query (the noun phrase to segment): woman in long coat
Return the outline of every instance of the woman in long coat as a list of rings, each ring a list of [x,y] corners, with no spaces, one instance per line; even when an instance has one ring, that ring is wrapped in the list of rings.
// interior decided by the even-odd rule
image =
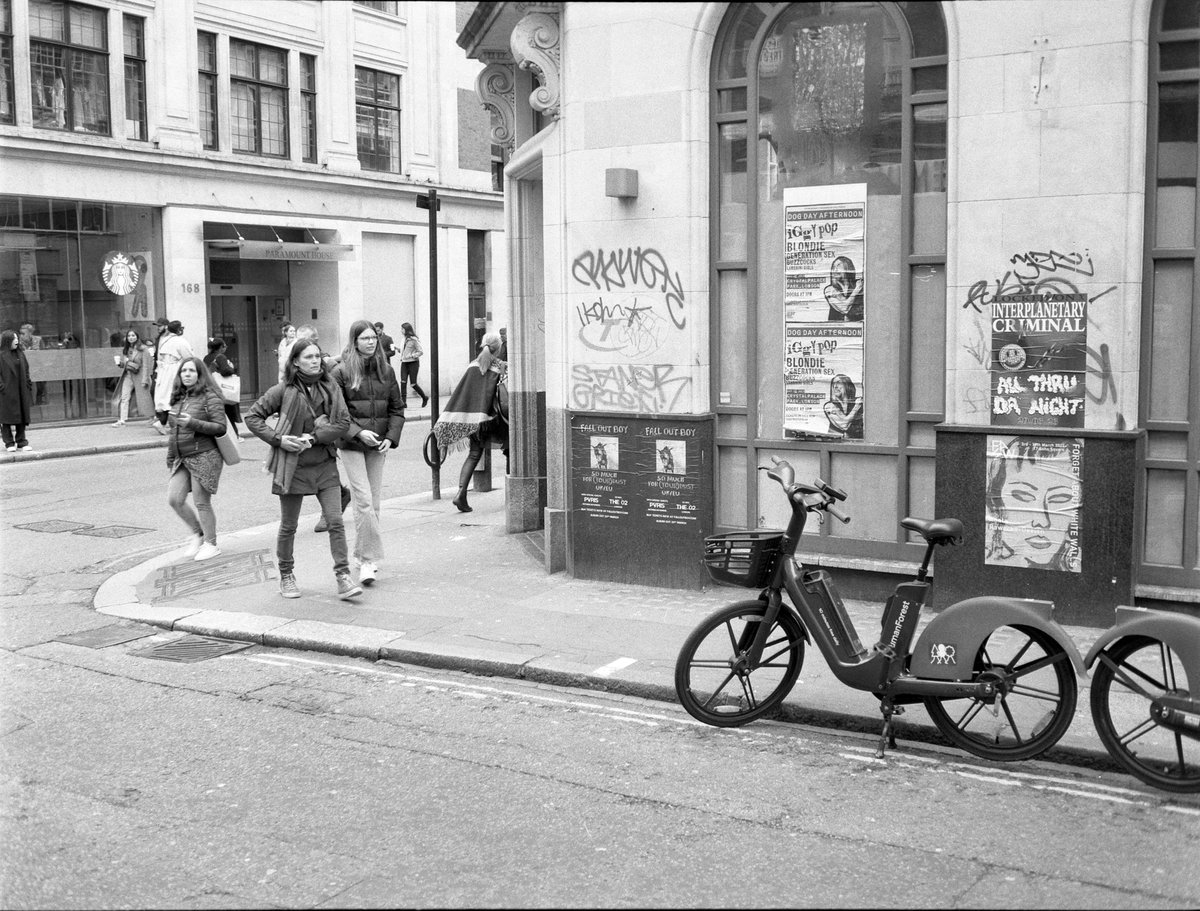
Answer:
[[[0,336],[0,431],[6,451],[27,450],[32,449],[26,437],[26,428],[31,421],[31,410],[33,399],[33,388],[27,359],[17,334],[11,330],[5,330]]]

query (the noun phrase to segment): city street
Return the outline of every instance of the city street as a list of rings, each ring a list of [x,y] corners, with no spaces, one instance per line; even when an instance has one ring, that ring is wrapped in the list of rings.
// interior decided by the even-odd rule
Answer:
[[[96,614],[90,599],[111,573],[179,545],[181,527],[163,498],[162,449],[11,464],[4,467],[3,713],[0,745],[5,768],[0,903],[5,907],[679,906],[1194,907],[1200,899],[1200,874],[1170,858],[1192,856],[1200,842],[1200,800],[1162,795],[1122,775],[1040,760],[1004,766],[978,762],[954,748],[908,743],[880,763],[871,736],[771,721],[726,731],[697,724],[676,703],[256,645],[189,665],[135,654],[182,634]],[[272,522],[276,505],[248,440],[245,463],[226,471],[216,505],[224,532]],[[426,425],[416,423],[388,464],[386,497],[427,490],[429,473],[416,450]]]
[[[212,660],[184,666],[134,656],[150,639],[97,650],[52,641],[6,653],[4,907],[311,907],[434,906],[1195,907],[1200,891],[1194,857],[1200,832],[1200,809],[1159,801],[1129,787],[1087,784],[1074,772],[1035,762],[997,772],[947,750],[913,749],[877,764],[869,738],[769,722],[730,732],[698,725],[674,705],[485,678],[254,647]]]

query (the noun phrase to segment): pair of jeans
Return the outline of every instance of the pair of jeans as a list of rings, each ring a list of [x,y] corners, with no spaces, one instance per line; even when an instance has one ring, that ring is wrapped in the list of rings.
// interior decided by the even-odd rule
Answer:
[[[5,447],[12,446],[18,446],[28,445],[25,429],[27,425],[19,424],[0,424],[0,431]]]
[[[349,568],[345,530],[341,512],[341,486],[332,486],[319,491],[316,495],[328,528],[329,543],[335,574],[348,573]],[[280,494],[279,498],[281,510],[281,519],[277,537],[276,554],[280,575],[294,572],[294,539],[305,494]]]
[[[168,503],[194,534],[201,535],[205,543],[216,546],[216,518],[212,507],[211,496],[198,481],[193,481],[190,473],[185,465],[181,465],[171,475],[168,484]],[[188,504],[187,498],[190,492],[195,505],[195,510]]]
[[[378,563],[384,555],[379,522],[380,506],[384,467],[387,453],[373,450],[364,452],[347,448],[339,452],[342,467],[352,495],[355,535],[353,554],[357,560]]]
[[[126,373],[122,377],[119,395],[118,419],[124,422],[128,420],[129,405],[131,398],[135,398],[138,411],[140,417],[147,418],[153,414],[153,404],[149,389],[141,383],[138,377],[132,374]]]
[[[424,399],[426,396],[417,383],[417,378],[419,367],[419,360],[401,362],[400,381],[401,401],[406,403],[407,397],[407,386],[411,382],[413,390]]]

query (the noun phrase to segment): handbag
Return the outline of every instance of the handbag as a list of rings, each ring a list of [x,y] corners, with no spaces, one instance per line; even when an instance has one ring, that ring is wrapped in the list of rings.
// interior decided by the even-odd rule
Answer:
[[[215,378],[218,386],[220,389],[225,402],[229,404],[239,404],[241,396],[241,385],[240,376],[236,374],[228,376],[223,376],[218,374]]]
[[[241,460],[239,440],[235,430],[226,415],[226,433],[215,438],[217,446],[225,465],[237,465]]]

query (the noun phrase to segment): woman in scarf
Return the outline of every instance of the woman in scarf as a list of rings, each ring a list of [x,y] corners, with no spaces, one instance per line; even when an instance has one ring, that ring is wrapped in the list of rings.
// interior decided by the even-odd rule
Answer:
[[[33,390],[28,361],[18,335],[13,330],[4,330],[0,335],[0,429],[6,451],[13,452],[18,450],[27,451],[31,448],[26,436],[26,427],[30,424],[33,399]]]
[[[323,370],[320,346],[310,338],[295,342],[285,365],[284,381],[270,388],[245,415],[245,423],[252,432],[271,446],[265,467],[272,477],[272,492],[279,497],[281,516],[276,548],[281,595],[286,598],[301,597],[294,572],[294,540],[304,496],[316,495],[328,530],[338,597],[346,601],[363,593],[350,577],[345,527],[342,520],[336,446],[350,431],[350,416],[340,389]],[[274,414],[280,415],[273,428],[265,421]]]
[[[387,451],[398,445],[405,418],[403,405],[396,375],[383,352],[375,325],[365,320],[357,320],[350,327],[348,341],[339,362],[330,375],[343,394],[350,416],[350,429],[345,439],[339,442],[342,466],[345,472],[353,498],[355,535],[353,555],[359,570],[360,585],[373,585],[378,573],[378,564],[384,556],[379,520],[384,468]]]
[[[211,501],[216,494],[224,462],[214,439],[227,431],[222,397],[201,359],[187,356],[178,366],[170,400],[167,464],[170,472],[168,484],[168,503],[194,534],[184,554],[199,562],[221,554],[216,542],[216,520]],[[190,492],[196,509],[186,502]]]
[[[471,362],[432,430],[443,454],[469,444],[469,452],[460,472],[458,493],[452,502],[462,512],[473,511],[467,500],[467,491],[472,474],[481,458],[486,444],[500,441],[506,460],[508,453],[508,431],[506,394],[504,385],[507,375],[507,363],[497,357],[503,341],[497,333],[487,333],[482,338],[480,355]]]

